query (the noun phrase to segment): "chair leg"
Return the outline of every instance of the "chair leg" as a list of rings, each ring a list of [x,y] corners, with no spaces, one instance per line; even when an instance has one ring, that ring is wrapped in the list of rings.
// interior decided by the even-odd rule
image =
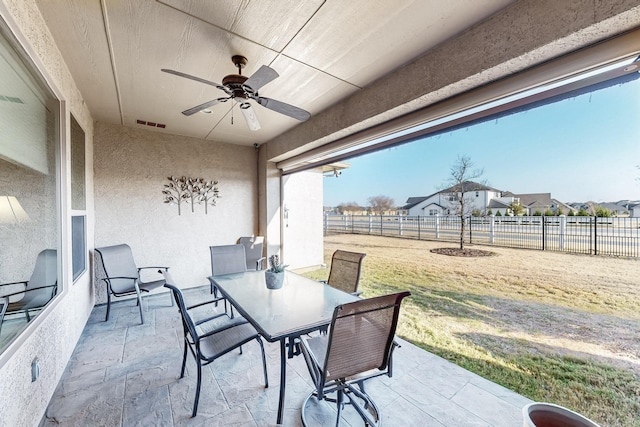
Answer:
[[[111,298],[111,294],[108,288],[107,289],[107,308],[105,321],[107,321],[109,320],[110,308]]]
[[[195,417],[197,415],[197,411],[199,400],[201,387],[201,383],[202,369],[201,362],[199,358],[195,358],[197,359],[197,380],[196,393],[193,410],[192,413],[192,417]]]
[[[266,360],[265,352],[263,343],[260,337],[255,338],[258,342],[261,348],[263,366],[265,383],[265,388],[269,388]]]
[[[343,391],[340,387],[337,391],[337,396],[336,400],[337,408],[337,412],[336,427],[340,426],[341,420],[341,413],[344,406],[344,393]]]
[[[187,348],[188,344],[185,338],[184,346],[183,359],[181,371],[180,378],[183,378],[184,376],[186,365],[187,357],[187,353],[188,349]]]
[[[142,303],[142,299],[140,290],[137,283],[135,284],[135,288],[137,296],[137,306],[138,304],[141,320],[141,324],[144,324],[144,320]]]
[[[380,421],[380,413],[379,409],[373,400],[364,391],[364,386],[362,380],[357,383],[360,390],[350,385],[347,385],[348,393],[346,394],[355,410],[356,410],[365,423],[365,425],[372,426],[378,426]],[[352,396],[352,394],[364,401],[364,405],[362,407]]]

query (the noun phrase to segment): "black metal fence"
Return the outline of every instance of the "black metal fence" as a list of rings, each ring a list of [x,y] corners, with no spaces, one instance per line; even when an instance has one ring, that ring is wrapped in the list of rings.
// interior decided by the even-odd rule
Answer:
[[[606,255],[630,257],[640,257],[640,217],[620,218],[545,216],[507,217],[465,217],[465,234],[464,239],[465,243],[600,255]],[[393,216],[337,215],[325,214],[324,235],[340,233],[367,234],[439,241],[460,242],[460,217],[452,216]]]

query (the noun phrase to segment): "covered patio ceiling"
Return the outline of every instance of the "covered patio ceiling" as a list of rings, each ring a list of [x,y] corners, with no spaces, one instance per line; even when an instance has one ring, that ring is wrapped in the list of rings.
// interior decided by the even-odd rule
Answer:
[[[426,0],[373,1],[309,0],[305,1],[233,0],[203,2],[184,0],[37,0],[38,5],[95,120],[156,131],[242,145],[262,144],[299,125],[298,121],[251,102],[261,127],[257,132],[249,130],[236,102],[228,102],[212,106],[210,114],[197,113],[188,117],[180,111],[226,95],[215,87],[162,72],[163,68],[175,70],[218,83],[228,74],[236,74],[237,70],[231,60],[232,55],[244,55],[249,61],[241,74],[251,76],[262,64],[273,68],[281,76],[260,89],[260,95],[300,107],[312,113],[309,122],[318,126],[318,114],[363,90],[385,76],[393,76],[396,71],[438,45],[460,34],[510,4],[514,0],[452,1]],[[406,87],[421,86],[426,76],[424,70],[416,70],[411,76],[397,75]],[[356,117],[369,117],[368,106],[361,105]]]

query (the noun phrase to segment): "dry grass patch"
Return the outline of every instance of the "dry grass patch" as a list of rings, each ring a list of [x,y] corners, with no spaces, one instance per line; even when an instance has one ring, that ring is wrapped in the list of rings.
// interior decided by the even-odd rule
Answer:
[[[537,401],[551,401],[578,411],[607,426],[640,426],[640,260],[488,247],[496,256],[474,257],[443,256],[430,251],[447,245],[442,243],[361,235],[339,235],[325,237],[325,260],[329,263],[334,250],[341,249],[365,252],[361,285],[365,297],[408,289],[413,293],[404,306],[399,331],[400,335],[426,349]],[[313,278],[326,278],[328,268],[309,273]]]

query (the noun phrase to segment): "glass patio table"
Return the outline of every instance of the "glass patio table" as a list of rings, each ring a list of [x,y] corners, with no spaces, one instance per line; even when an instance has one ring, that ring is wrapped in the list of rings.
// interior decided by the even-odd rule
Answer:
[[[208,277],[212,284],[216,286],[221,293],[256,329],[263,338],[270,342],[280,341],[280,390],[277,423],[281,425],[284,406],[286,378],[286,358],[297,355],[294,339],[302,335],[330,325],[335,307],[342,304],[359,300],[357,297],[324,284],[286,270],[283,286],[279,289],[267,289],[265,279],[264,271],[246,271],[248,272]]]

